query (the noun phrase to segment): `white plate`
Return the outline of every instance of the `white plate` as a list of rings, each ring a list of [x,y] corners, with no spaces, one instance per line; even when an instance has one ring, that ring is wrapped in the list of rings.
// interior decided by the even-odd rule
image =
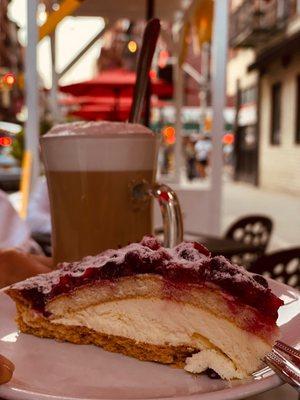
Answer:
[[[141,399],[174,398],[184,400],[215,400],[238,399],[268,390],[281,384],[280,379],[267,368],[258,372],[250,379],[229,384],[220,380],[212,380],[204,375],[194,376],[180,369],[149,362],[142,362],[135,359],[118,354],[107,352],[95,346],[77,345],[66,343],[62,343],[47,339],[42,339],[26,334],[18,333],[17,327],[14,321],[15,309],[13,301],[0,290],[0,353],[7,357],[14,362],[16,369],[12,380],[7,384],[0,386],[0,397],[6,399],[21,400],[68,400]],[[291,345],[300,347],[300,293],[287,286],[270,280],[270,285],[273,291],[284,300],[285,305],[281,308],[278,322],[282,333],[282,340]]]

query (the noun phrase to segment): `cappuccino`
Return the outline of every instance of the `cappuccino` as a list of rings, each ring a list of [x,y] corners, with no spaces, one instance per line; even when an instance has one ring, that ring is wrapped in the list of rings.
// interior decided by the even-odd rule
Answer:
[[[157,136],[147,128],[136,124],[109,122],[97,122],[91,123],[78,122],[69,124],[59,125],[55,127],[41,139],[42,152],[46,171],[50,200],[52,227],[52,238],[54,262],[73,261],[78,260],[87,255],[93,255],[109,248],[116,248],[141,239],[143,235],[152,232],[152,206],[150,198],[137,203],[132,199],[131,192],[132,186],[139,182],[145,181],[152,185],[155,180],[158,143]]]

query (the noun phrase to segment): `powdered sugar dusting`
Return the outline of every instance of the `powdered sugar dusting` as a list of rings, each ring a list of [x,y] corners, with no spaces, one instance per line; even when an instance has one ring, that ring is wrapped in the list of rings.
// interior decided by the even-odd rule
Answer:
[[[67,293],[78,287],[98,281],[112,281],[121,277],[146,273],[151,274],[158,274],[168,281],[181,285],[185,284],[202,285],[212,283],[234,296],[238,297],[239,301],[252,306],[273,318],[277,318],[277,310],[281,304],[280,300],[272,294],[265,279],[261,276],[251,274],[241,267],[232,264],[222,256],[212,257],[206,248],[196,242],[184,242],[172,249],[165,248],[154,238],[146,235],[140,243],[134,243],[117,250],[110,249],[96,256],[89,256],[78,262],[59,264],[59,269],[47,274],[40,275],[16,284],[10,288],[20,291],[24,296],[35,302],[36,306],[42,309],[47,302],[58,295]]]

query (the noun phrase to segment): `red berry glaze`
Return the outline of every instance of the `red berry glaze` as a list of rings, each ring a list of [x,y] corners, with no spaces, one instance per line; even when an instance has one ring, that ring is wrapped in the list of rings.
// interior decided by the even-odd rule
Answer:
[[[60,264],[58,270],[31,278],[12,286],[13,289],[20,291],[21,295],[31,302],[33,308],[44,313],[46,303],[57,296],[68,293],[79,287],[96,282],[102,282],[113,281],[123,277],[141,274],[156,274],[161,276],[168,282],[179,284],[185,284],[202,285],[213,284],[231,295],[240,302],[257,309],[264,316],[275,322],[278,315],[278,309],[284,302],[275,296],[268,287],[267,281],[261,275],[252,275],[241,267],[232,264],[222,256],[211,257],[210,252],[201,244],[194,242],[183,242],[172,249],[163,248],[157,239],[151,236],[145,236],[140,243],[133,243],[118,250],[108,250],[96,256],[89,256],[78,262]]]

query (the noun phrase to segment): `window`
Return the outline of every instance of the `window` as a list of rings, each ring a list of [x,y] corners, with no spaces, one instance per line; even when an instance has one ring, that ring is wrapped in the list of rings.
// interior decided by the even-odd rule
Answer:
[[[296,125],[295,138],[295,142],[298,144],[300,144],[300,75],[297,76],[296,87]]]
[[[280,136],[281,114],[281,83],[276,83],[272,85],[271,96],[271,129],[270,140],[271,144],[275,145],[279,145],[280,143]]]
[[[255,86],[251,86],[241,91],[241,105],[252,103],[255,103],[257,99],[257,87]]]

